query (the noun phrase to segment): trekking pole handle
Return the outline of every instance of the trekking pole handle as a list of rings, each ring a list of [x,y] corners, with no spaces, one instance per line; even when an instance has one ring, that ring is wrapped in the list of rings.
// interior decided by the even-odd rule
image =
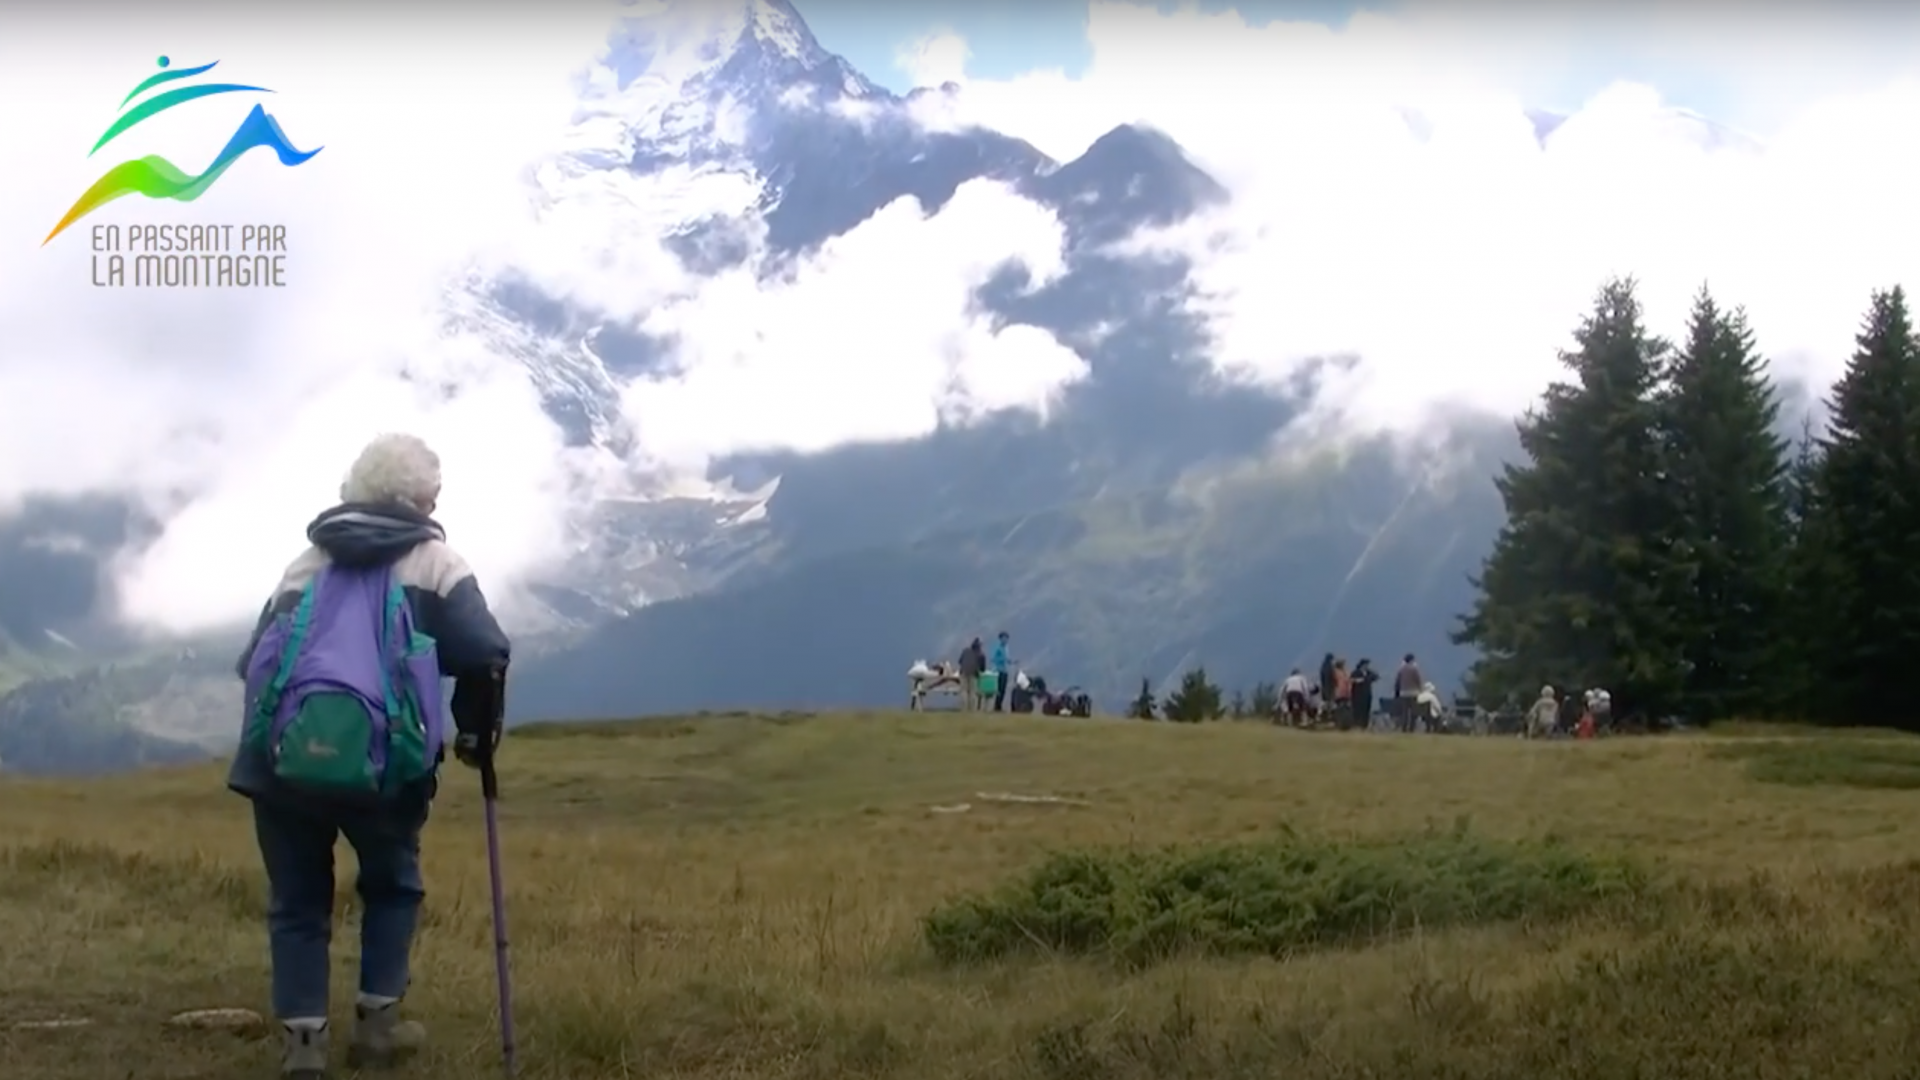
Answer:
[[[506,669],[502,666],[490,670],[485,687],[486,694],[484,712],[489,721],[488,730],[479,740],[476,756],[482,784],[483,798],[489,801],[498,799],[499,793],[496,759],[504,728]]]

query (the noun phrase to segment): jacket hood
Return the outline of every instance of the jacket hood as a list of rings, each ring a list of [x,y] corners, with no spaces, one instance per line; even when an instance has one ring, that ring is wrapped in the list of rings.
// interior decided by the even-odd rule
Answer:
[[[431,540],[445,540],[445,530],[430,517],[408,507],[396,504],[362,504],[346,503],[325,511],[308,526],[307,537],[312,544],[324,551],[335,564],[350,567],[378,566],[395,562],[421,543]]]

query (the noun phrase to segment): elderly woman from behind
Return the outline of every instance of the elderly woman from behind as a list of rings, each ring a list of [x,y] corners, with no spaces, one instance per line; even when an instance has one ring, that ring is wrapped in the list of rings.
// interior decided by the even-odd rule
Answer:
[[[272,975],[272,1008],[285,1033],[281,1073],[292,1080],[323,1080],[329,1067],[329,949],[333,923],[335,841],[343,834],[358,856],[357,890],[362,904],[359,984],[348,1055],[351,1068],[391,1066],[421,1048],[426,1032],[418,1022],[400,1019],[399,1004],[410,984],[410,953],[424,891],[420,863],[420,835],[437,788],[438,750],[421,750],[416,774],[370,804],[336,802],[287,783],[281,767],[284,747],[257,737],[262,724],[247,729],[229,772],[228,787],[249,799],[269,890],[268,925]],[[353,463],[340,490],[341,504],[319,514],[305,530],[309,546],[290,563],[267,601],[238,670],[243,680],[279,666],[275,649],[285,652],[281,682],[302,648],[274,643],[333,618],[336,632],[387,642],[381,624],[360,607],[357,616],[341,615],[312,599],[330,570],[382,572],[395,613],[403,596],[414,631],[431,638],[439,668],[418,676],[438,698],[441,676],[455,679],[452,713],[455,757],[470,766],[492,751],[500,736],[500,695],[511,648],[466,562],[446,542],[446,532],[433,518],[441,490],[440,459],[420,438],[393,433],[372,440]],[[254,725],[258,690],[249,682],[248,724]],[[437,699],[417,708],[446,715]],[[370,639],[363,655],[375,656]]]

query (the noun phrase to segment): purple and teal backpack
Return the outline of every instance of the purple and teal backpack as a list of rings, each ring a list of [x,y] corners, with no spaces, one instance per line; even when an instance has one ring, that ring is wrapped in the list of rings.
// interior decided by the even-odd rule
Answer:
[[[245,746],[265,756],[275,778],[292,789],[345,802],[378,802],[437,772],[445,736],[445,712],[435,640],[415,629],[412,609],[390,566],[367,568],[326,567],[314,576],[291,611],[274,617],[247,660]]]

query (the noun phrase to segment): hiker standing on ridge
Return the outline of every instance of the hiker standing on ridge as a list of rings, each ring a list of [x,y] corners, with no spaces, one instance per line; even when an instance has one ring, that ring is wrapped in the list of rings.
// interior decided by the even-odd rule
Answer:
[[[999,633],[992,652],[991,663],[997,678],[997,685],[993,707],[993,711],[1002,713],[1011,682],[1009,651],[1010,634],[1004,630]]]
[[[1301,726],[1305,719],[1308,709],[1308,693],[1310,685],[1298,668],[1293,668],[1281,685],[1282,714],[1286,722],[1292,726]]]
[[[1352,677],[1352,707],[1356,726],[1364,730],[1371,727],[1375,692],[1374,688],[1380,677],[1373,667],[1370,659],[1362,658],[1355,667]]]
[[[1425,681],[1412,653],[1404,655],[1403,662],[1395,675],[1395,715],[1402,732],[1411,732],[1413,728],[1414,705]]]
[[[1529,712],[1523,735],[1529,739],[1541,739],[1551,736],[1558,725],[1560,708],[1555,689],[1551,686],[1545,686]]]
[[[958,665],[962,706],[964,711],[977,711],[983,703],[979,688],[980,676],[984,673],[986,661],[982,643],[976,636],[960,655]]]
[[[340,488],[342,504],[319,515],[306,529],[311,546],[290,564],[264,608],[237,671],[248,684],[246,725],[228,777],[229,788],[251,799],[258,843],[268,880],[272,1009],[284,1032],[282,1075],[290,1080],[322,1080],[329,1067],[329,951],[335,900],[334,847],[341,833],[356,852],[361,913],[359,986],[348,1058],[350,1067],[383,1068],[415,1053],[426,1040],[422,1025],[398,1018],[423,893],[419,838],[434,796],[446,732],[440,678],[454,677],[454,756],[473,767],[497,745],[509,645],[466,563],[445,541],[445,530],[431,518],[441,489],[440,459],[423,441],[408,435],[382,435],[364,448]],[[371,685],[341,686],[342,677]]]

